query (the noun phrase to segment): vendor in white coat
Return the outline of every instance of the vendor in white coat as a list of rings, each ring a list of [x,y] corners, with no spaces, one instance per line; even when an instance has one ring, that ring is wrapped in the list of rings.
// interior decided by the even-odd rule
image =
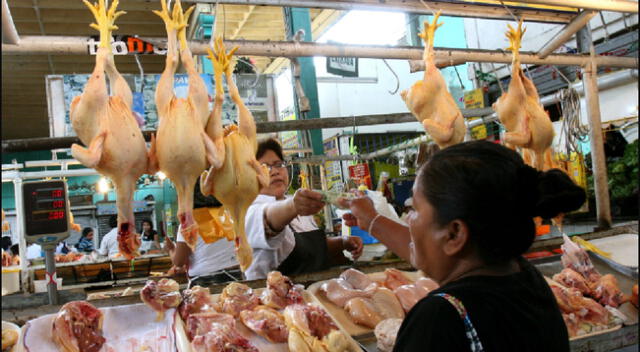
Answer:
[[[253,262],[245,273],[248,280],[265,278],[270,271],[278,270],[287,275],[323,270],[333,265],[347,262],[342,252],[347,249],[356,260],[362,253],[363,245],[360,237],[327,237],[323,231],[319,230],[312,216],[322,210],[325,204],[320,193],[305,189],[300,189],[291,197],[284,196],[289,184],[289,176],[287,166],[284,161],[282,147],[276,139],[268,139],[258,144],[256,159],[270,170],[270,185],[262,189],[260,193],[249,208],[245,222],[248,241],[253,250]]]

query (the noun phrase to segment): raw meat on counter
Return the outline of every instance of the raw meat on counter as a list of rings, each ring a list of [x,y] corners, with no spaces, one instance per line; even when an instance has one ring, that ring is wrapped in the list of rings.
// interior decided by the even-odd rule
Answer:
[[[412,284],[413,280],[410,279],[400,271],[393,268],[389,268],[384,271],[385,278],[382,284],[386,287],[392,291],[403,285]]]
[[[208,288],[198,286],[193,287],[182,291],[182,303],[179,305],[178,310],[182,320],[187,321],[188,317],[192,314],[207,312],[215,312],[216,303],[215,304]]]
[[[373,329],[382,320],[390,318],[404,318],[404,311],[402,306],[393,292],[386,288],[377,288],[370,298],[355,297],[347,302],[344,308],[352,320],[356,323]]]
[[[53,340],[62,352],[98,352],[102,347],[105,342],[102,332],[103,315],[101,311],[92,305],[84,301],[72,301],[62,306],[52,325],[52,334]]]
[[[638,284],[634,284],[632,288],[632,292],[631,299],[630,298],[631,303],[637,307],[638,307]]]
[[[570,287],[574,287],[580,292],[597,300],[600,304],[616,308],[629,299],[620,291],[617,280],[613,275],[609,274],[603,276],[596,270],[591,261],[587,252],[575,243],[567,236],[563,234],[564,242],[561,247],[563,251],[561,258],[562,263],[565,268],[561,273],[554,275],[554,279]]]
[[[425,297],[431,291],[436,289],[440,286],[432,280],[428,278],[420,278],[412,284],[408,284],[404,285],[398,287],[393,291],[396,296],[400,302],[405,312],[409,312],[414,305],[420,300]]]
[[[349,341],[348,337],[342,332],[338,328],[333,322],[329,315],[320,307],[309,304],[293,304],[285,308],[284,313],[285,321],[289,330],[288,346],[290,351],[298,351],[303,352],[310,351],[342,351],[340,352],[358,351]]]
[[[81,95],[74,98],[70,106],[69,116],[74,130],[86,148],[74,143],[71,147],[73,157],[87,167],[96,169],[99,173],[110,178],[115,185],[118,216],[118,233],[117,237],[119,251],[127,260],[137,256],[140,243],[139,235],[135,233],[135,221],[132,203],[137,181],[142,174],[148,171],[148,159],[145,141],[132,110],[133,98],[128,83],[116,69],[111,42],[113,30],[119,28],[113,24],[123,11],[115,12],[119,1],[113,1],[110,8],[106,8],[104,0],[100,0],[95,6],[84,0],[97,21],[90,26],[100,31],[100,42],[96,56],[95,67]],[[108,92],[106,79],[108,76],[112,95]]]
[[[570,268],[564,268],[560,273],[553,276],[553,280],[563,284],[568,287],[572,287],[576,289],[585,295],[591,295],[591,289],[585,278],[581,274]]]
[[[266,288],[262,293],[260,297],[262,304],[277,309],[283,309],[288,305],[298,303],[303,303],[302,293],[304,288],[302,285],[294,285],[292,281],[286,276],[282,275],[279,271],[272,271],[267,276],[266,282],[267,286]]]
[[[163,320],[165,311],[171,308],[176,308],[181,303],[182,299],[179,289],[179,285],[175,280],[163,278],[157,282],[149,279],[140,293],[141,300],[152,309],[157,312],[157,321]]]
[[[279,312],[272,308],[265,306],[258,306],[251,310],[244,310],[240,312],[240,318],[243,324],[249,328],[249,329],[273,343],[283,343],[288,341],[289,333],[283,316]]]
[[[190,315],[187,321],[187,327],[188,335],[191,340],[191,347],[194,352],[225,352],[229,351],[240,352],[258,352],[257,348],[251,344],[249,340],[241,335],[236,329],[235,320],[232,315],[212,312],[200,313]]]
[[[81,260],[86,256],[82,253],[70,252],[66,254],[58,254],[54,256],[55,258],[56,263],[68,263]]]
[[[393,318],[382,320],[375,328],[374,332],[377,341],[377,345],[378,351],[385,352],[390,352],[393,350],[399,329],[402,323],[403,319]]]
[[[232,316],[237,317],[242,310],[251,310],[260,304],[260,298],[255,294],[251,288],[244,284],[233,282],[224,288],[220,295],[217,310],[223,313],[231,314]]]
[[[235,237],[236,256],[242,271],[246,271],[252,263],[252,249],[247,240],[245,229],[245,219],[247,210],[259,193],[260,189],[269,185],[269,170],[256,160],[257,142],[257,133],[255,121],[250,111],[245,105],[234,81],[232,60],[236,47],[227,54],[222,38],[218,37],[215,41],[215,53],[209,52],[209,57],[213,63],[216,87],[215,104],[206,127],[206,134],[213,140],[211,148],[224,152],[223,156],[216,155],[218,164],[213,163],[210,169],[203,172],[200,178],[200,184],[203,195],[212,195],[222,203],[231,215]],[[222,72],[225,75],[229,94],[237,108],[238,116],[238,125],[230,125],[223,129],[221,113],[224,96],[222,85]]]
[[[11,328],[2,328],[2,352],[13,352],[15,346],[18,341],[19,337],[19,330]]]
[[[358,297],[363,298],[367,298],[371,297],[377,288],[377,285],[373,285],[367,288],[366,290],[356,289],[344,279],[340,278],[336,279],[332,279],[325,282],[321,285],[320,289],[330,301],[343,308],[347,302],[352,299]]]
[[[358,270],[351,268],[344,271],[339,277],[344,280],[348,282],[354,289],[365,290],[376,284],[369,276]]]

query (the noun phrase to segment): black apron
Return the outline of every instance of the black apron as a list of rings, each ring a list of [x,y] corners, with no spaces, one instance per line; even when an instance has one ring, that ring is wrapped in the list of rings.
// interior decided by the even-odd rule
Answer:
[[[320,271],[328,269],[330,265],[326,240],[326,236],[323,230],[316,230],[307,232],[297,233],[290,227],[294,233],[295,241],[295,245],[292,251],[286,259],[276,269],[285,275],[293,275]]]

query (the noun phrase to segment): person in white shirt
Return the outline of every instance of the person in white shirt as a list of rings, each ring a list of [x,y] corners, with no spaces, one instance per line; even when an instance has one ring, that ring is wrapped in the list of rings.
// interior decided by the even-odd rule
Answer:
[[[196,245],[193,251],[186,243],[179,227],[177,231],[176,243],[174,244],[168,236],[165,239],[165,245],[170,254],[174,266],[173,271],[177,273],[186,270],[190,280],[190,286],[224,282],[232,280],[228,273],[230,271],[235,271],[238,267],[233,241],[229,241],[224,237],[212,243],[205,243],[199,234]],[[199,179],[195,185],[194,194],[194,209],[217,207],[221,206],[220,202],[212,196],[205,196],[200,192]]]
[[[311,215],[318,213],[326,205],[322,200],[322,194],[308,189],[300,189],[291,197],[284,197],[290,181],[281,146],[276,139],[268,139],[259,143],[255,159],[270,169],[270,185],[262,190],[248,210],[245,224],[248,241],[253,250],[253,262],[244,274],[250,280],[265,278],[270,271],[278,270],[287,275],[323,270],[333,265],[344,263],[347,261],[342,252],[347,249],[356,260],[362,253],[363,245],[360,237],[327,237],[323,231],[318,229]]]
[[[117,215],[112,215],[109,220],[109,225],[113,229],[107,233],[102,239],[97,253],[102,256],[114,257],[119,251],[117,239],[117,230],[118,232],[117,223]]]

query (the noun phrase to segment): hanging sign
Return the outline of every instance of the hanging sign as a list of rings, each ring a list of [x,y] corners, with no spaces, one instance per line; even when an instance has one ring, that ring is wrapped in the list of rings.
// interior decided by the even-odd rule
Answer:
[[[114,55],[126,55],[145,54],[166,55],[167,49],[165,48],[160,48],[137,37],[128,35],[117,35],[112,37],[111,46],[112,44],[112,50]],[[87,42],[88,53],[91,55],[96,55],[98,50],[98,46],[100,42],[100,38],[97,36],[91,36]]]
[[[369,189],[372,189],[372,182],[368,164],[366,163],[361,163],[359,164],[348,166],[350,178],[356,180],[357,183],[360,184],[364,183]]]
[[[326,62],[326,68],[327,72],[333,74],[345,77],[358,77],[358,58],[352,57],[327,57]]]

